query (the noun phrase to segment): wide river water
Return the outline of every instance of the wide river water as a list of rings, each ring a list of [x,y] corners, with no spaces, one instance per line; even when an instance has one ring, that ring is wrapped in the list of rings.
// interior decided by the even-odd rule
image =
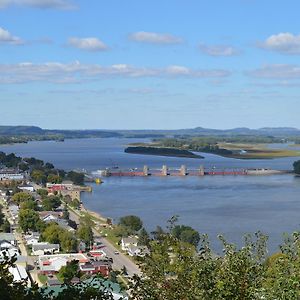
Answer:
[[[154,230],[157,225],[165,226],[168,219],[174,215],[179,215],[180,223],[190,225],[200,232],[209,234],[214,250],[220,250],[221,245],[217,238],[217,234],[223,234],[230,241],[240,244],[245,233],[253,233],[259,230],[269,236],[269,248],[271,252],[276,251],[281,243],[283,233],[300,230],[300,178],[292,175],[273,175],[271,176],[220,176],[188,177],[110,178],[105,178],[102,185],[93,184],[93,192],[82,194],[82,201],[87,208],[98,212],[104,216],[111,217],[117,222],[119,217],[130,214],[138,215],[142,218],[147,229]],[[89,171],[93,171],[117,164],[121,168],[130,168],[141,167],[146,164],[150,167],[156,168],[166,164],[171,167],[179,167],[184,164],[192,168],[198,168],[201,164],[208,168],[256,168],[260,167],[285,170],[292,168],[292,163],[298,158],[288,158],[269,160],[239,160],[204,154],[205,159],[176,158],[129,154],[124,153],[124,148],[128,143],[146,140],[106,138],[108,139],[79,139],[67,140],[63,143],[59,142],[31,142],[27,144],[1,145],[0,150],[8,153],[13,152],[21,156],[39,158],[52,163],[57,167],[68,170],[77,169],[85,169]]]

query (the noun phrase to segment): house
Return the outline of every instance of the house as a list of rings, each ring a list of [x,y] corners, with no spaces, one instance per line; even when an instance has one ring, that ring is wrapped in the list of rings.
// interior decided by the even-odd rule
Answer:
[[[16,263],[13,267],[9,267],[9,271],[13,276],[13,281],[16,282],[22,282],[27,281],[27,284],[31,283],[30,282],[26,269],[26,268],[21,265],[19,265]]]
[[[52,253],[58,253],[60,249],[60,245],[58,244],[52,244],[41,242],[43,243],[37,243],[32,245],[32,254],[35,255],[44,255],[48,253],[54,254]]]
[[[87,248],[87,246],[85,242],[81,241],[78,243],[78,252],[85,252]]]
[[[24,192],[34,192],[35,190],[33,186],[31,185],[20,185],[19,187],[18,185],[18,189],[22,190]]]
[[[7,242],[14,246],[17,246],[17,240],[14,234],[12,233],[0,233],[0,245],[1,245],[3,241]]]
[[[48,222],[55,221],[61,217],[62,217],[63,213],[64,212],[47,211],[41,211],[43,212],[39,212],[40,219],[45,222]]]
[[[18,220],[19,209],[18,205],[17,205],[14,203],[10,203],[8,207],[9,210],[11,215],[14,222],[15,224]]]
[[[13,281],[16,282],[27,282],[27,286],[28,285],[30,284],[30,280],[27,271],[27,257],[25,256],[18,256],[14,265],[15,266],[9,267],[9,271],[13,276]]]
[[[24,237],[26,241],[26,244],[29,245],[37,244],[39,242],[40,234],[41,233],[35,232],[30,233],[32,234],[26,235]]]
[[[122,238],[121,242],[121,246],[123,251],[128,251],[129,247],[132,246],[137,246],[138,244],[138,239],[134,237],[130,237],[126,238]]]
[[[0,233],[0,260],[3,260],[5,256],[6,257],[10,257],[9,258],[20,255],[19,250],[17,246],[17,242],[13,234],[9,233]]]
[[[24,180],[24,174],[12,169],[3,169],[1,170],[0,171],[0,181],[20,181]]]
[[[47,183],[47,185],[46,186],[49,192],[53,192],[57,191],[57,192],[65,190],[71,190],[74,186],[73,182],[71,181],[64,181],[60,184]]]
[[[68,231],[72,231],[71,232],[75,231],[75,229],[68,225],[68,221],[64,219],[56,219],[58,220],[53,220],[53,222],[54,222],[59,226],[64,229]]]
[[[97,261],[91,261],[84,264],[81,264],[79,267],[81,272],[88,274],[100,274],[105,277],[107,277],[112,269],[111,264],[109,261],[105,260],[101,260]]]
[[[128,295],[125,293],[120,285],[109,280],[98,277],[92,277],[79,283],[74,286],[80,289],[85,286],[90,286],[98,290],[100,289],[107,292],[111,292],[113,300],[128,300]],[[61,293],[67,288],[66,285],[62,285],[58,286],[49,286],[44,289],[45,294],[51,294],[52,297],[56,297]]]
[[[50,274],[54,274],[58,272],[62,266],[66,266],[68,262],[72,261],[73,260],[77,260],[79,263],[79,265],[84,264],[89,262],[89,260],[87,256],[81,253],[72,253],[68,254],[64,254],[44,255],[40,255],[38,261],[39,263],[40,273],[45,275]]]
[[[128,247],[127,251],[128,255],[133,257],[136,256],[143,257],[148,254],[150,254],[149,249],[145,246],[136,246],[132,245]]]

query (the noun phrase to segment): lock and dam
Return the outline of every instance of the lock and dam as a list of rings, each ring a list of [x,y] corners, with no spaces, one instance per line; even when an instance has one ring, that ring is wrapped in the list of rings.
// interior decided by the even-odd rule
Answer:
[[[163,165],[162,168],[151,168],[146,165],[142,168],[126,169],[110,169],[100,170],[93,176],[108,177],[141,177],[160,176],[164,177],[169,176],[208,176],[206,175],[215,176],[217,175],[222,176],[235,176],[258,175],[271,175],[292,173],[291,171],[266,169],[237,169],[239,168],[231,169],[228,168],[224,169],[219,169],[215,167],[211,168],[206,168],[203,166],[201,166],[197,169],[190,169],[183,165],[178,168],[174,167],[170,168],[166,165]]]

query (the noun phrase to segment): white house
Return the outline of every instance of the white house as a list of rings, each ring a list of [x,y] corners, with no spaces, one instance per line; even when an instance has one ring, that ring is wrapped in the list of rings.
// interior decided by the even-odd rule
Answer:
[[[145,255],[150,253],[148,248],[145,246],[129,246],[127,251],[128,255],[133,257],[135,256],[144,257]]]
[[[43,274],[53,274],[59,271],[62,266],[66,266],[68,262],[72,261],[73,260],[77,260],[79,263],[79,265],[88,263],[89,259],[85,254],[81,253],[69,253],[71,254],[66,254],[46,255],[40,255],[38,260],[39,262],[40,272]]]
[[[18,172],[13,170],[1,170],[0,173],[0,181],[14,180],[19,181],[24,180],[24,174]]]
[[[26,241],[26,244],[29,245],[37,244],[39,242],[40,234],[37,232],[33,232],[29,235],[25,235],[24,237]]]
[[[121,246],[123,251],[128,251],[129,247],[132,246],[137,246],[138,244],[138,239],[134,237],[130,237],[126,238],[122,238],[121,242]]]
[[[26,280],[29,284],[29,278],[25,267],[21,265],[17,264],[13,267],[9,267],[9,271],[13,276],[13,281],[15,282],[19,282],[24,281]]]
[[[18,205],[14,204],[9,204],[8,208],[9,208],[10,213],[14,222],[17,222],[18,220],[19,209]]]
[[[3,260],[5,256],[9,257],[10,258],[14,256],[19,256],[19,250],[17,247],[17,242],[13,234],[7,233],[1,233],[0,236],[0,260]]]
[[[35,255],[43,255],[47,253],[52,253],[50,254],[58,253],[60,249],[60,245],[58,244],[41,243],[37,243],[32,245],[32,254]]]
[[[4,241],[9,243],[14,246],[17,246],[17,241],[15,235],[11,233],[0,233],[0,246],[3,241]]]
[[[17,187],[19,188],[17,189],[19,189],[25,192],[34,192],[35,190],[33,186],[31,185],[21,185]]]

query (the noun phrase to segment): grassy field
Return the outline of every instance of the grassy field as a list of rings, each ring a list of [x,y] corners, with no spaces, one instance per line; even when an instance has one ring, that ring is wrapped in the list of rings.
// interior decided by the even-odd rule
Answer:
[[[229,150],[237,151],[231,155],[226,156],[229,157],[243,159],[268,159],[288,157],[293,157],[300,156],[300,151],[296,150],[284,149],[270,149],[267,144],[248,144],[228,143],[218,143],[219,147]]]

